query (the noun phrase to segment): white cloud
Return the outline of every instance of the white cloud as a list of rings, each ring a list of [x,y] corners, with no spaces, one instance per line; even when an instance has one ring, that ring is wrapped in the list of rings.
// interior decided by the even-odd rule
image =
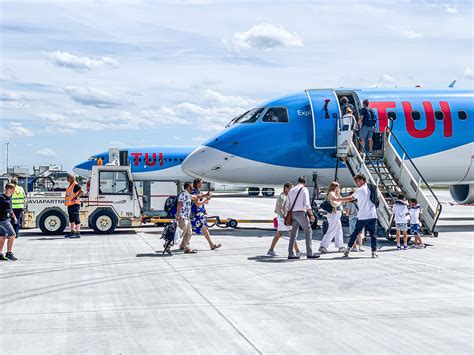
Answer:
[[[256,102],[253,100],[247,99],[240,96],[227,96],[220,93],[211,89],[208,89],[203,91],[202,95],[202,99],[206,102],[212,104],[232,106],[250,106]]]
[[[15,137],[31,137],[35,136],[35,133],[29,129],[25,127],[19,122],[10,122],[5,125],[3,125],[1,130],[0,131],[0,138],[5,139],[7,139]]]
[[[49,148],[45,148],[38,150],[36,153],[41,156],[46,157],[56,157],[57,155],[55,151]]]
[[[8,91],[0,94],[0,108],[28,108],[29,106],[28,104],[24,102],[26,99],[26,97],[17,93]]]
[[[395,79],[391,76],[390,75],[385,73],[386,74],[382,74],[378,81],[379,82],[385,84],[393,84],[395,81]]]
[[[405,38],[410,40],[419,39],[423,37],[423,35],[419,33],[412,30],[405,30],[401,32],[401,35]]]
[[[473,68],[469,67],[467,67],[464,71],[464,73],[465,77],[471,80],[474,80],[474,72]]]
[[[450,4],[445,4],[445,11],[450,14],[454,14],[458,13],[458,12],[457,8],[454,7]]]
[[[112,94],[106,91],[91,87],[68,86],[63,89],[75,101],[80,104],[85,105],[94,106],[98,108],[111,108],[116,107],[121,105],[121,102]]]
[[[46,53],[46,57],[54,64],[58,66],[67,68],[79,71],[88,71],[97,68],[105,66],[114,67],[118,67],[118,62],[114,58],[110,57],[90,58],[92,57],[80,57],[70,53],[57,50],[57,51]]]
[[[182,141],[182,138],[178,136],[174,136],[173,139],[177,141]]]
[[[279,47],[303,47],[303,41],[297,33],[292,33],[288,31],[281,26],[277,26],[267,23],[263,23],[251,27],[248,31],[235,33],[232,42],[235,49],[255,48],[257,49],[270,50]]]

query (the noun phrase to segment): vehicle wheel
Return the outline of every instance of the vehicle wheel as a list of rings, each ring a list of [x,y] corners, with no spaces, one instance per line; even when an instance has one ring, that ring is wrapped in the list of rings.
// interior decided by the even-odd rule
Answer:
[[[105,210],[99,212],[95,214],[91,221],[92,228],[96,233],[101,234],[108,234],[112,233],[115,229],[117,225],[117,219],[115,215],[109,211]]]
[[[256,187],[250,187],[249,186],[248,191],[249,196],[258,196],[260,193],[260,188]]]
[[[234,229],[237,228],[238,224],[238,222],[237,221],[233,219],[229,219],[227,223],[227,227],[234,228]]]
[[[266,197],[273,197],[275,194],[275,190],[272,188],[263,188],[262,191],[262,195]]]
[[[39,227],[43,234],[50,235],[57,235],[62,233],[65,229],[67,224],[67,220],[64,214],[57,210],[53,210],[44,213],[41,217],[39,221]]]
[[[434,231],[436,232],[433,232],[433,236],[434,238],[438,238],[438,231]]]

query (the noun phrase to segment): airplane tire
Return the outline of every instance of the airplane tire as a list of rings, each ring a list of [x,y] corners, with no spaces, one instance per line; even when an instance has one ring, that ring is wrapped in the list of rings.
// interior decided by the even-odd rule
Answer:
[[[260,188],[256,187],[250,187],[249,186],[248,191],[249,196],[258,196],[260,193]]]
[[[273,197],[275,194],[275,190],[272,188],[263,188],[262,191],[262,195],[266,197]]]
[[[234,229],[237,228],[238,224],[238,222],[236,220],[232,219],[231,219],[227,222],[227,227],[234,228]]]
[[[99,212],[94,215],[91,221],[91,226],[94,231],[98,234],[112,234],[115,229],[117,225],[117,219],[115,215],[111,212],[107,210],[104,210]]]
[[[64,232],[65,228],[66,228],[67,222],[66,218],[62,212],[56,210],[52,210],[44,213],[40,218],[39,223],[39,227],[43,234],[48,235],[58,235]]]

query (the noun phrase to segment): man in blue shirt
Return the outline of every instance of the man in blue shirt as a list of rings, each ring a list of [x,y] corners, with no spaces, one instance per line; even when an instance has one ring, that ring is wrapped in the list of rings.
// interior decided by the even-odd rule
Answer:
[[[359,119],[358,123],[360,128],[359,135],[360,142],[362,149],[363,153],[365,149],[365,144],[366,138],[369,142],[369,153],[371,153],[373,149],[373,137],[377,120],[376,116],[373,109],[369,107],[369,100],[365,99],[363,102],[363,107],[360,112]]]

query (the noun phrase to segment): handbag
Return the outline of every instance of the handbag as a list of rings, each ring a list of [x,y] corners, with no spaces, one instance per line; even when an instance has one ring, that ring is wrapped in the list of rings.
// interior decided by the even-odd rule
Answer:
[[[273,224],[274,228],[278,228],[278,219],[279,218],[275,217],[273,219]]]
[[[291,226],[293,221],[292,216],[292,211],[301,192],[304,187],[302,187],[298,192],[294,201],[289,211],[288,211],[284,221],[284,224],[287,226]]]
[[[333,207],[330,202],[326,199],[320,204],[320,208],[327,212],[328,213],[332,213],[333,211]]]

